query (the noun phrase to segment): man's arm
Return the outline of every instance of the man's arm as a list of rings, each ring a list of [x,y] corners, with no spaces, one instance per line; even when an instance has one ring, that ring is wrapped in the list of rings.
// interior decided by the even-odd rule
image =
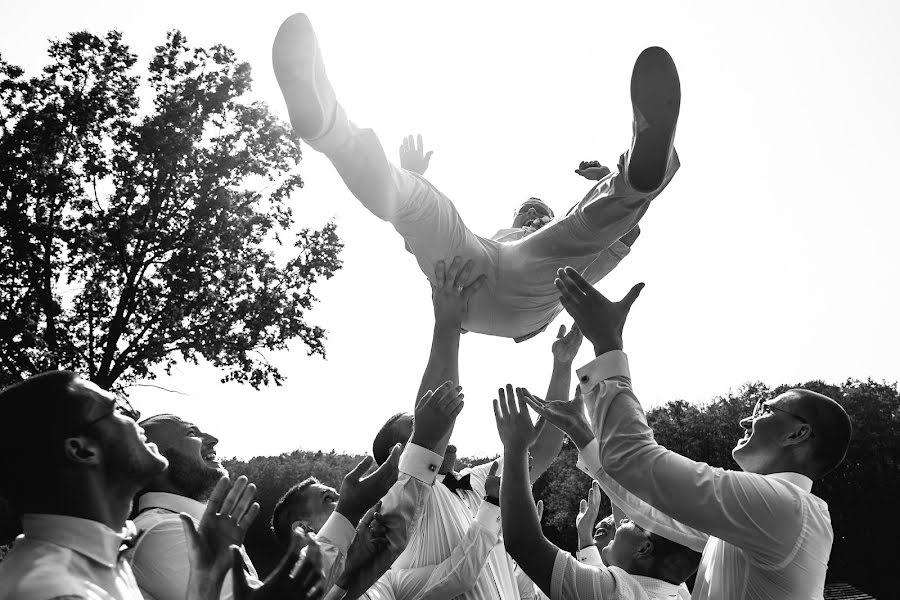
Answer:
[[[558,272],[557,286],[562,295],[562,304],[594,346],[597,359],[578,373],[600,454],[601,467],[626,489],[662,512],[688,525],[754,553],[758,558],[777,565],[788,558],[802,527],[802,502],[790,487],[758,474],[729,471],[693,461],[656,444],[639,402],[631,389],[626,359],[622,353],[622,333],[628,312],[643,285],[636,285],[621,302],[610,302],[570,268]]]

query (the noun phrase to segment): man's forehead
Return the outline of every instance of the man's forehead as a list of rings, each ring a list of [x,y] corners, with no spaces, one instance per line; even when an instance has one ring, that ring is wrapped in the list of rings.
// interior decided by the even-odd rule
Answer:
[[[800,395],[792,391],[788,391],[781,394],[771,399],[764,402],[764,404],[768,404],[778,406],[790,404],[797,401]]]
[[[194,424],[172,414],[164,414],[150,417],[140,423],[141,427],[145,429],[149,435],[153,432],[164,435],[169,435],[178,432],[185,431],[195,426]]]
[[[116,397],[114,393],[101,388],[95,383],[89,380],[83,379],[79,377],[74,379],[71,384],[73,388],[86,397],[97,400],[104,400],[112,402],[115,402]]]

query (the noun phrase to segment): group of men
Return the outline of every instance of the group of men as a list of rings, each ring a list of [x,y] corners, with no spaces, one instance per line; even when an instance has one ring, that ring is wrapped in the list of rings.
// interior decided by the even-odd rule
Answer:
[[[512,227],[485,239],[466,228],[451,202],[422,177],[430,157],[410,137],[401,147],[401,168],[389,164],[375,134],[351,123],[328,81],[315,33],[305,15],[293,15],[280,27],[273,49],[273,62],[296,134],[330,158],[350,190],[371,212],[395,226],[431,283],[434,318],[431,350],[413,410],[391,416],[373,439],[373,454],[346,475],[338,491],[310,478],[288,489],[273,510],[272,532],[286,554],[274,571],[262,582],[241,542],[259,512],[254,485],[241,476],[232,482],[216,455],[217,438],[173,414],[142,419],[126,400],[67,370],[38,374],[0,392],[0,442],[7,458],[0,463],[0,492],[23,517],[24,532],[0,566],[0,600],[101,599],[195,600],[269,598],[412,600],[647,599],[774,599],[821,598],[833,536],[827,504],[811,492],[812,483],[842,462],[852,429],[846,412],[832,399],[800,388],[761,402],[741,423],[746,433],[732,451],[741,472],[701,464],[657,445],[632,386],[623,344],[623,324],[642,287],[638,284],[620,302],[611,302],[592,286],[626,256],[638,233],[638,221],[679,167],[673,144],[680,102],[679,77],[669,54],[657,47],[640,54],[630,83],[635,125],[633,141],[614,172],[594,162],[582,163],[576,172],[598,183],[561,219],[536,198],[517,210]],[[464,403],[458,367],[459,339],[464,330],[524,340],[542,331],[563,309],[575,320],[569,332],[562,326],[552,346],[552,373],[544,399],[509,384],[498,390],[493,409],[504,455],[496,461],[458,472],[450,435]],[[579,449],[579,467],[595,480],[579,514],[577,556],[552,544],[542,532],[531,486],[557,457],[566,434]],[[576,394],[571,395],[573,363],[583,338],[592,343],[595,359],[578,369]],[[613,515],[596,523],[601,489],[612,499]],[[684,585],[696,574],[692,592]]]

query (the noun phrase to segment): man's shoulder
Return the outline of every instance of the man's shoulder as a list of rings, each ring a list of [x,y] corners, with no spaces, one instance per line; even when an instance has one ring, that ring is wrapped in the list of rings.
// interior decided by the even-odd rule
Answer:
[[[60,546],[21,539],[0,565],[0,600],[48,600],[56,598],[83,598],[93,595],[86,577],[86,560],[79,557],[74,551]]]

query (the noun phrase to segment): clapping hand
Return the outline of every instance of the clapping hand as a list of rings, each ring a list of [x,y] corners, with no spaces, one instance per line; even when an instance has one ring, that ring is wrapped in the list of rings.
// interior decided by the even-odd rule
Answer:
[[[526,390],[522,390],[521,396],[529,406],[533,408],[538,415],[568,435],[580,450],[585,447],[595,437],[585,414],[585,408],[580,388],[576,388],[575,398],[571,401],[565,400],[559,400],[549,401],[538,398]]]
[[[393,447],[387,460],[376,470],[366,477],[362,477],[374,463],[374,459],[370,456],[366,456],[359,464],[344,477],[340,486],[338,503],[335,509],[352,523],[357,523],[363,516],[378,500],[384,496],[397,480],[399,459],[402,449],[402,445],[398,444]]]
[[[247,531],[259,513],[260,507],[254,500],[257,493],[256,486],[248,481],[245,476],[239,477],[232,486],[228,476],[222,476],[214,488],[199,524],[195,526],[193,518],[185,513],[179,514],[188,544],[188,556],[191,568],[190,586],[195,590],[195,595],[201,598],[218,598],[218,593],[212,591],[220,588],[232,560],[230,550],[231,546],[242,546]]]
[[[429,166],[430,158],[434,151],[424,154],[424,147],[421,133],[417,137],[418,145],[416,145],[412,135],[407,136],[403,141],[399,149],[400,163],[401,168],[422,176]]]
[[[578,353],[584,337],[577,325],[575,323],[567,334],[565,325],[560,325],[556,340],[553,343],[551,349],[556,363],[571,365]]]
[[[594,544],[593,535],[594,526],[597,519],[602,498],[602,494],[598,483],[594,481],[588,493],[588,498],[580,501],[579,511],[576,517],[576,527],[578,538],[579,550]]]
[[[470,298],[480,289],[486,279],[486,275],[480,275],[470,282],[472,270],[474,265],[473,261],[469,260],[463,263],[462,258],[458,256],[452,260],[448,270],[444,260],[438,261],[435,267],[435,280],[432,286],[432,298],[436,323],[449,325],[458,328],[466,317]]]
[[[512,386],[507,384],[506,389],[500,388],[498,392],[499,399],[493,400],[493,406],[498,432],[506,452],[513,454],[525,454],[537,437],[537,431],[531,420],[526,403],[522,394],[524,388],[517,388],[518,402],[514,399]]]
[[[462,386],[454,386],[452,381],[446,381],[433,392],[428,391],[417,402],[414,413],[413,432],[411,438],[412,442],[427,449],[434,450],[437,444],[449,434],[457,416],[464,406],[462,390]]]
[[[617,302],[610,301],[591,285],[576,271],[570,267],[558,270],[555,284],[561,294],[561,304],[573,319],[588,340],[593,343],[596,356],[612,350],[621,350],[623,346],[622,335],[625,321],[632,305],[644,287],[643,283],[636,284],[623,299]]]
[[[232,575],[234,582],[234,600],[319,600],[325,592],[324,587],[325,579],[322,569],[322,558],[319,546],[315,540],[296,528],[292,533],[292,539],[289,549],[274,570],[259,587],[251,587],[246,578],[246,569],[243,556],[237,547],[232,547]],[[305,545],[306,549],[305,555],[301,557],[300,548]]]
[[[602,165],[597,161],[583,161],[579,164],[579,168],[575,170],[576,173],[589,180],[598,181],[609,175],[611,171],[609,168]]]

